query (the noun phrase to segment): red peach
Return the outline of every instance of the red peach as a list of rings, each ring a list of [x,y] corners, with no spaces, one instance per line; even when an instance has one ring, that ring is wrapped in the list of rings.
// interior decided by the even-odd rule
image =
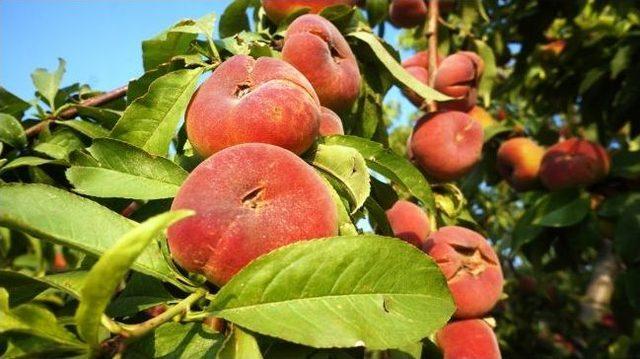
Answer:
[[[425,23],[427,15],[427,5],[424,0],[392,0],[389,10],[389,15],[391,23],[400,28],[411,28]]]
[[[314,88],[322,105],[338,112],[346,110],[354,103],[358,96],[360,89],[361,77],[355,57],[345,39],[334,25],[323,17],[316,15],[303,15],[291,23],[286,33],[282,54],[282,58],[291,64],[307,77]]]
[[[496,254],[485,238],[473,231],[462,227],[454,226],[446,226],[431,234],[423,247],[424,251],[435,260],[447,280],[456,307],[455,318],[470,318],[479,317],[490,311],[495,305],[501,296],[503,285],[503,277],[500,263]]]
[[[316,14],[322,12],[325,8],[338,5],[354,6],[354,0],[311,0],[313,1],[305,0],[262,0],[262,5],[267,16],[275,23],[279,23],[290,15],[303,9],[308,9],[309,13]]]
[[[484,69],[484,62],[478,55],[472,52],[462,51],[451,55],[445,58],[438,67],[435,78],[434,88],[438,91],[446,95],[460,99],[440,103],[438,108],[446,110],[468,111],[477,103],[477,88],[479,81]]]
[[[259,256],[282,246],[304,240],[337,235],[337,210],[329,192],[320,176],[306,163],[291,152],[269,144],[250,143],[234,146],[221,151],[198,165],[181,187],[172,204],[172,209],[193,209],[197,214],[171,226],[168,231],[168,241],[172,256],[179,265],[189,271],[202,274],[213,284],[222,285],[247,264]]]
[[[413,76],[419,81],[425,84],[429,84],[429,56],[428,51],[420,51],[402,62],[402,66]],[[421,106],[424,100],[414,92],[410,90],[403,90],[403,94],[417,107]],[[437,62],[438,64],[442,60],[440,56],[438,56]]]
[[[487,323],[480,319],[468,319],[449,323],[437,333],[436,338],[437,344],[443,352],[443,359],[501,359],[501,354],[496,337],[492,329]]]
[[[336,113],[329,109],[325,107],[321,107],[321,113],[319,133],[320,136],[339,135],[344,135],[344,132],[342,122],[340,118]]]
[[[533,141],[524,137],[516,137],[508,140],[502,143],[497,154],[497,168],[502,177],[517,191],[525,191],[533,189],[539,186],[539,171],[542,159],[545,151],[544,148],[538,145]]]
[[[418,206],[411,202],[404,200],[398,200],[391,208],[386,211],[386,215],[395,236],[421,249],[430,232],[430,225],[429,220],[425,212]]]
[[[540,178],[545,187],[551,190],[558,190],[583,186],[588,186],[601,181],[608,175],[610,167],[610,159],[606,150],[598,144],[585,140],[574,138],[562,141],[549,148],[542,159],[540,171]]]
[[[490,126],[496,125],[496,122],[492,115],[483,108],[476,105],[471,110],[466,113],[482,125],[483,129],[485,129]]]
[[[469,172],[480,159],[483,143],[483,130],[479,123],[463,112],[450,111],[448,112],[438,112],[426,115],[417,122],[411,138],[411,152],[418,165],[432,178],[439,181],[449,181],[457,179]]]
[[[222,63],[202,85],[194,95],[186,111],[186,127],[189,140],[200,156],[207,157],[225,148],[242,143],[256,142],[273,144],[300,154],[309,148],[318,134],[320,111],[319,101],[311,85],[303,75],[288,63],[277,59],[263,57],[256,60],[248,56],[236,55]]]

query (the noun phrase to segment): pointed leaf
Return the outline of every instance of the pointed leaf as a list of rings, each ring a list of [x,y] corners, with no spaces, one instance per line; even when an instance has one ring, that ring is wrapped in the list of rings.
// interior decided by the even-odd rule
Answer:
[[[62,78],[66,70],[65,69],[66,63],[63,59],[59,58],[59,64],[57,69],[55,72],[51,73],[44,69],[40,68],[35,70],[31,75],[32,80],[37,90],[44,98],[52,108],[55,106],[55,99],[59,89]]]
[[[19,121],[14,117],[8,114],[4,113],[0,113],[0,141],[8,144],[15,148],[20,149],[27,145],[27,140],[26,135],[24,129]]]

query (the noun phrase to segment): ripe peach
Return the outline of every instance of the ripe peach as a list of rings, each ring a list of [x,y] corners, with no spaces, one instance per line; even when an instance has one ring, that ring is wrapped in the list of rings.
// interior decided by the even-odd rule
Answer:
[[[430,225],[429,220],[425,212],[418,206],[411,202],[404,200],[398,200],[391,208],[386,211],[386,215],[395,236],[421,249],[430,232]]]
[[[472,318],[482,316],[493,308],[501,296],[503,284],[503,277],[500,263],[496,254],[486,239],[474,231],[459,226],[446,226],[431,234],[423,247],[424,251],[433,258],[447,279],[448,283],[456,307],[455,318]]]
[[[501,354],[496,337],[492,329],[487,323],[480,319],[468,319],[449,323],[436,334],[436,342],[443,352],[443,359],[501,359]]]
[[[483,130],[479,123],[463,112],[450,111],[448,112],[438,112],[426,115],[417,122],[411,138],[411,152],[418,165],[432,178],[439,181],[449,181],[457,179],[470,171],[480,158],[483,144]]]
[[[340,118],[336,113],[325,107],[321,107],[321,114],[319,132],[319,136],[340,135],[344,135],[344,132],[342,122]]]
[[[428,8],[424,0],[392,0],[389,10],[389,15],[391,23],[400,28],[411,28],[423,24],[426,20]]]
[[[539,178],[538,176],[541,162],[545,152],[544,148],[538,145],[533,141],[524,137],[516,137],[508,140],[502,143],[497,154],[497,167],[500,174],[512,187],[518,191],[526,191],[536,188],[539,184]]]
[[[601,181],[608,175],[610,167],[610,159],[608,154],[604,148],[598,144],[585,140],[574,138],[562,141],[549,148],[542,159],[542,163],[540,169],[540,178],[545,187],[551,190],[558,190],[569,188],[591,185]]]
[[[189,140],[200,156],[207,157],[225,148],[238,144],[252,142],[268,143],[285,148],[297,154],[301,154],[311,146],[318,133],[320,114],[319,101],[311,85],[303,75],[288,63],[277,59],[264,57],[255,60],[248,56],[236,55],[222,63],[202,85],[194,95],[186,111],[186,127]]]
[[[459,99],[440,103],[440,109],[447,110],[468,111],[477,103],[477,88],[479,81],[484,69],[484,62],[478,55],[472,52],[462,51],[451,55],[445,58],[438,67],[435,78],[434,88],[438,91],[449,96],[461,99]]]
[[[307,0],[262,0],[262,6],[264,9],[267,16],[275,23],[279,23],[290,15],[300,10],[305,8],[309,10],[309,13],[315,14],[319,13],[326,8],[332,6],[341,5],[354,6],[354,0],[315,0],[311,1]]]
[[[191,209],[196,211],[196,215],[179,222],[168,229],[168,241],[172,256],[179,265],[189,271],[203,274],[209,281],[217,285],[223,285],[236,273],[251,261],[259,256],[282,246],[303,240],[337,235],[337,210],[329,192],[320,176],[301,159],[291,152],[269,144],[251,143],[234,146],[221,151],[202,162],[189,176],[181,187],[172,204],[172,209]]]
[[[425,84],[429,84],[429,56],[428,51],[420,51],[402,62],[402,66],[419,81]],[[410,90],[403,90],[404,95],[417,107],[421,106],[424,100],[414,92]],[[441,57],[438,55],[437,63],[441,62]]]
[[[346,41],[335,26],[323,17],[316,15],[303,15],[291,23],[286,33],[282,54],[282,58],[291,64],[307,77],[314,88],[322,105],[338,112],[346,110],[354,103],[359,94],[361,78],[358,66],[355,57]]]
[[[492,115],[483,108],[476,105],[469,111],[466,113],[470,116],[475,120],[480,123],[484,130],[488,127],[496,124],[496,122]]]

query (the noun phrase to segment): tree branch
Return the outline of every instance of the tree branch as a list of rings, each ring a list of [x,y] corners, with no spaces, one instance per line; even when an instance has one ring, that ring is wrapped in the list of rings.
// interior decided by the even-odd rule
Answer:
[[[439,8],[439,0],[431,0],[429,3],[429,14],[426,37],[427,35],[429,61],[428,65],[429,77],[429,86],[434,88],[435,76],[437,68],[438,54],[437,55],[438,39],[438,30]],[[433,112],[437,111],[437,105],[435,101],[430,101],[428,105],[429,112]]]
[[[66,109],[56,116],[53,116],[36,124],[36,125],[30,127],[25,130],[27,137],[31,137],[41,132],[49,123],[54,121],[57,119],[69,119],[75,117],[78,112],[77,106],[97,106],[108,103],[112,101],[125,96],[129,86],[125,85],[105,93],[82,101],[78,104]]]
[[[609,239],[603,240],[603,246],[598,259],[595,264],[591,280],[588,286],[584,297],[581,306],[580,320],[586,324],[591,324],[599,321],[608,310],[614,290],[614,283],[618,268],[618,264],[613,251],[613,245]]]

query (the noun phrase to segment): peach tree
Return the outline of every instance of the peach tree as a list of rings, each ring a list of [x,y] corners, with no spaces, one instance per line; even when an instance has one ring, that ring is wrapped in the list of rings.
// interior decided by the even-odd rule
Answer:
[[[638,97],[636,75],[638,8],[626,3],[517,1],[327,0],[312,1],[234,0],[222,13],[181,20],[142,44],[144,74],[120,88],[103,92],[82,84],[63,85],[64,60],[55,71],[34,71],[35,100],[26,101],[0,88],[0,353],[5,357],[78,356],[268,358],[294,357],[491,358],[531,354],[588,356],[605,352],[624,357],[637,353],[637,237],[640,232],[638,196],[638,122],[632,108]],[[417,107],[408,124],[399,118],[395,101],[382,102],[395,85]],[[383,39],[388,26],[402,27],[398,50]],[[414,53],[401,59],[399,49]]]

